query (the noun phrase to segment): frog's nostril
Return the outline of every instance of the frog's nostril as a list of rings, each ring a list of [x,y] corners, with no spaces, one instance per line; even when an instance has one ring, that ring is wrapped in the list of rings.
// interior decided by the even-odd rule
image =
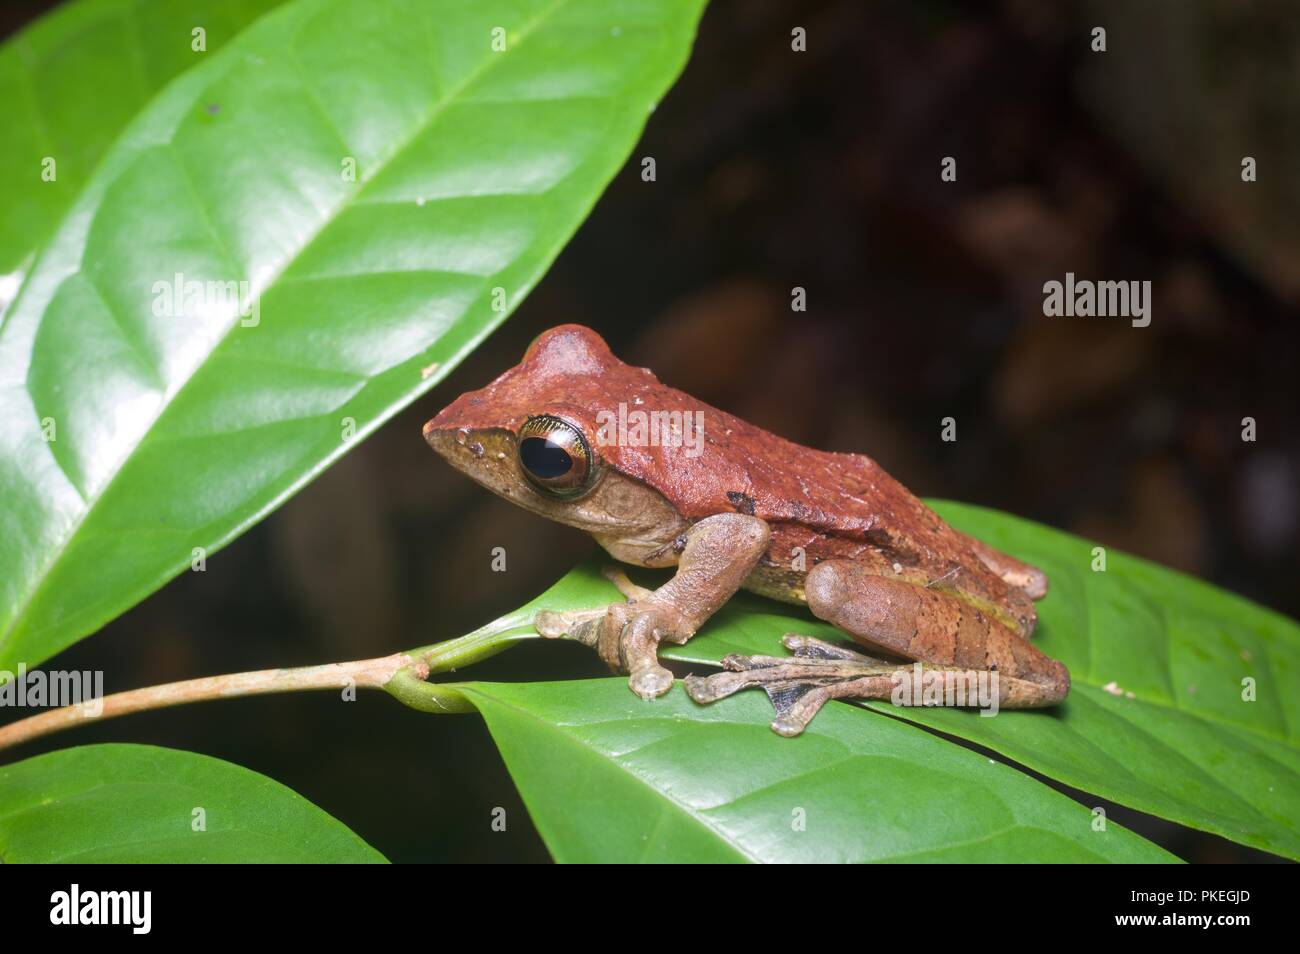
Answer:
[[[448,459],[453,446],[449,432],[441,426],[435,426],[436,419],[425,424],[422,431],[425,440],[429,447],[441,456]]]

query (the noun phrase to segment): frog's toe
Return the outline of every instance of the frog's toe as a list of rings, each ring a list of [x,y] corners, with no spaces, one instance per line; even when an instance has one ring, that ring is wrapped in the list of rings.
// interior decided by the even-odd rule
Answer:
[[[630,674],[629,688],[643,699],[652,699],[666,693],[673,683],[673,675],[659,663],[657,653],[660,642],[672,639],[681,629],[681,619],[671,607],[645,602],[613,605],[606,617],[600,646],[602,655],[613,668]]]
[[[617,566],[607,565],[602,567],[601,574],[618,589],[620,593],[630,601],[641,601],[645,600],[653,595],[653,591],[632,582],[624,570]]]
[[[776,717],[770,726],[779,736],[792,737],[801,734],[815,715],[830,699],[857,696],[878,697],[892,685],[892,673],[900,667],[857,653],[842,646],[796,634],[787,634],[783,640],[786,647],[795,653],[794,657],[749,656],[731,655],[720,661],[725,671],[704,677],[688,676],[685,681],[686,692],[697,703],[708,704],[750,687],[761,687],[772,701]]]
[[[535,614],[532,627],[544,638],[555,638],[568,637],[586,645],[594,646],[598,637],[598,626],[607,611],[603,607],[595,610],[560,611],[542,610]]]
[[[551,611],[540,611],[535,615],[533,624],[536,631],[545,638],[560,638],[567,634],[570,624],[563,613]]]
[[[803,701],[809,701],[813,703],[809,706],[805,707],[805,711],[797,714],[794,709],[779,714],[770,724],[771,730],[785,738],[793,738],[803,733],[812,718],[822,707],[827,699],[825,695],[813,690],[803,697]]]
[[[842,644],[827,642],[816,638],[795,633],[787,633],[781,638],[785,648],[797,657],[804,659],[816,659],[834,661],[854,662],[866,665],[882,665],[882,660],[858,652]]]
[[[769,688],[768,694],[777,714],[771,725],[772,730],[781,736],[789,738],[800,735],[819,711],[832,699],[854,696],[866,680],[851,680],[827,685],[816,685],[805,682],[780,687],[776,692]]]
[[[653,665],[633,671],[629,678],[629,687],[633,692],[644,700],[650,701],[668,692],[673,683],[673,676],[669,671],[661,666]]]
[[[772,730],[785,737],[793,737],[802,733],[810,721],[828,700],[835,697],[834,682],[827,684],[827,679],[809,676],[805,666],[760,665],[740,670],[717,673],[706,677],[688,676],[684,683],[688,694],[698,704],[711,703],[749,687],[758,686],[764,689],[773,705],[776,717],[771,724]]]
[[[746,672],[724,672],[706,676],[688,675],[684,681],[686,691],[692,700],[699,704],[708,704],[731,695],[740,690],[759,683]]]

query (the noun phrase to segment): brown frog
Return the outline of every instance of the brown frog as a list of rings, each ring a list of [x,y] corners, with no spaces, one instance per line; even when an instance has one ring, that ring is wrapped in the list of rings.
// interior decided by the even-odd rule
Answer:
[[[784,639],[794,658],[728,656],[719,675],[687,678],[687,691],[697,702],[708,702],[749,686],[765,687],[777,708],[775,732],[796,736],[827,700],[835,698],[891,699],[902,704],[932,704],[919,693],[899,695],[905,680],[930,672],[995,682],[994,706],[1022,708],[1056,705],[1070,690],[1067,669],[1029,643],[1036,620],[1034,601],[1046,593],[1044,573],[954,529],[865,455],[821,452],[791,443],[659,382],[650,371],[619,362],[596,332],[567,324],[538,336],[517,365],[480,390],[464,394],[424,426],[425,440],[448,462],[494,492],[535,513],[587,531],[617,560],[640,567],[677,567],[674,577],[654,591],[638,587],[616,570],[608,574],[628,600],[584,611],[538,613],[534,626],[543,636],[568,636],[593,647],[612,668],[629,674],[630,689],[647,700],[668,692],[674,679],[656,658],[660,642],[685,643],[740,588],[808,608],[871,652],[870,656],[794,633]]]

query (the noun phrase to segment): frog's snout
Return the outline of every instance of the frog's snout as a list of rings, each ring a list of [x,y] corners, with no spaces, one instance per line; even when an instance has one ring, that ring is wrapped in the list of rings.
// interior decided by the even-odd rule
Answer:
[[[450,450],[448,437],[446,430],[438,426],[436,418],[430,420],[423,425],[422,433],[425,441],[429,447],[441,456],[447,458]]]
[[[435,418],[425,424],[422,431],[425,441],[432,450],[457,469],[467,470],[469,461],[482,456],[482,445],[468,428],[446,428]]]
[[[437,454],[454,467],[483,482],[495,485],[483,476],[484,469],[490,465],[493,470],[501,462],[514,457],[511,443],[512,435],[503,429],[445,425],[440,415],[424,425],[422,432],[426,442]]]
[[[483,456],[483,446],[473,430],[469,428],[448,428],[441,425],[436,418],[423,425],[423,435],[426,443],[438,454],[453,464],[457,464],[458,458],[464,454],[471,455],[476,458]]]

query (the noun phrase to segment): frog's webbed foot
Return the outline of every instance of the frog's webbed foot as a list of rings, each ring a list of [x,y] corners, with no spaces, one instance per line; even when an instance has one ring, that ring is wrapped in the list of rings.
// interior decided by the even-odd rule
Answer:
[[[764,689],[776,710],[776,717],[770,727],[781,736],[798,736],[827,701],[836,698],[888,698],[901,666],[858,653],[845,647],[789,632],[783,638],[783,645],[795,655],[787,657],[729,655],[721,661],[725,671],[705,677],[689,676],[685,679],[686,690],[693,700],[702,704],[713,702],[746,688],[758,686]]]
[[[725,512],[701,519],[681,535],[682,547],[675,576],[653,592],[631,582],[620,570],[606,570],[605,575],[628,600],[592,610],[537,613],[533,626],[544,636],[567,636],[593,648],[613,670],[629,673],[629,688],[645,700],[659,696],[671,689],[673,675],[657,661],[657,648],[662,642],[684,643],[737,591],[767,549],[771,532],[764,521],[751,515]]]
[[[534,617],[534,627],[540,635],[546,638],[559,638],[567,636],[592,648],[597,648],[598,640],[597,625],[609,610],[609,605],[588,609],[561,611],[541,610]],[[629,601],[645,600],[653,591],[633,583],[624,571],[617,567],[606,564],[601,570],[601,575],[611,582]]]
[[[601,657],[613,670],[629,673],[629,688],[646,700],[660,696],[670,689],[673,681],[672,673],[658,663],[657,650],[661,642],[684,642],[694,631],[673,605],[654,599],[652,591],[633,584],[623,572],[614,568],[607,568],[602,572],[629,600],[592,609],[569,611],[541,611],[534,617],[534,628],[543,636],[549,638],[567,637],[595,649]]]

